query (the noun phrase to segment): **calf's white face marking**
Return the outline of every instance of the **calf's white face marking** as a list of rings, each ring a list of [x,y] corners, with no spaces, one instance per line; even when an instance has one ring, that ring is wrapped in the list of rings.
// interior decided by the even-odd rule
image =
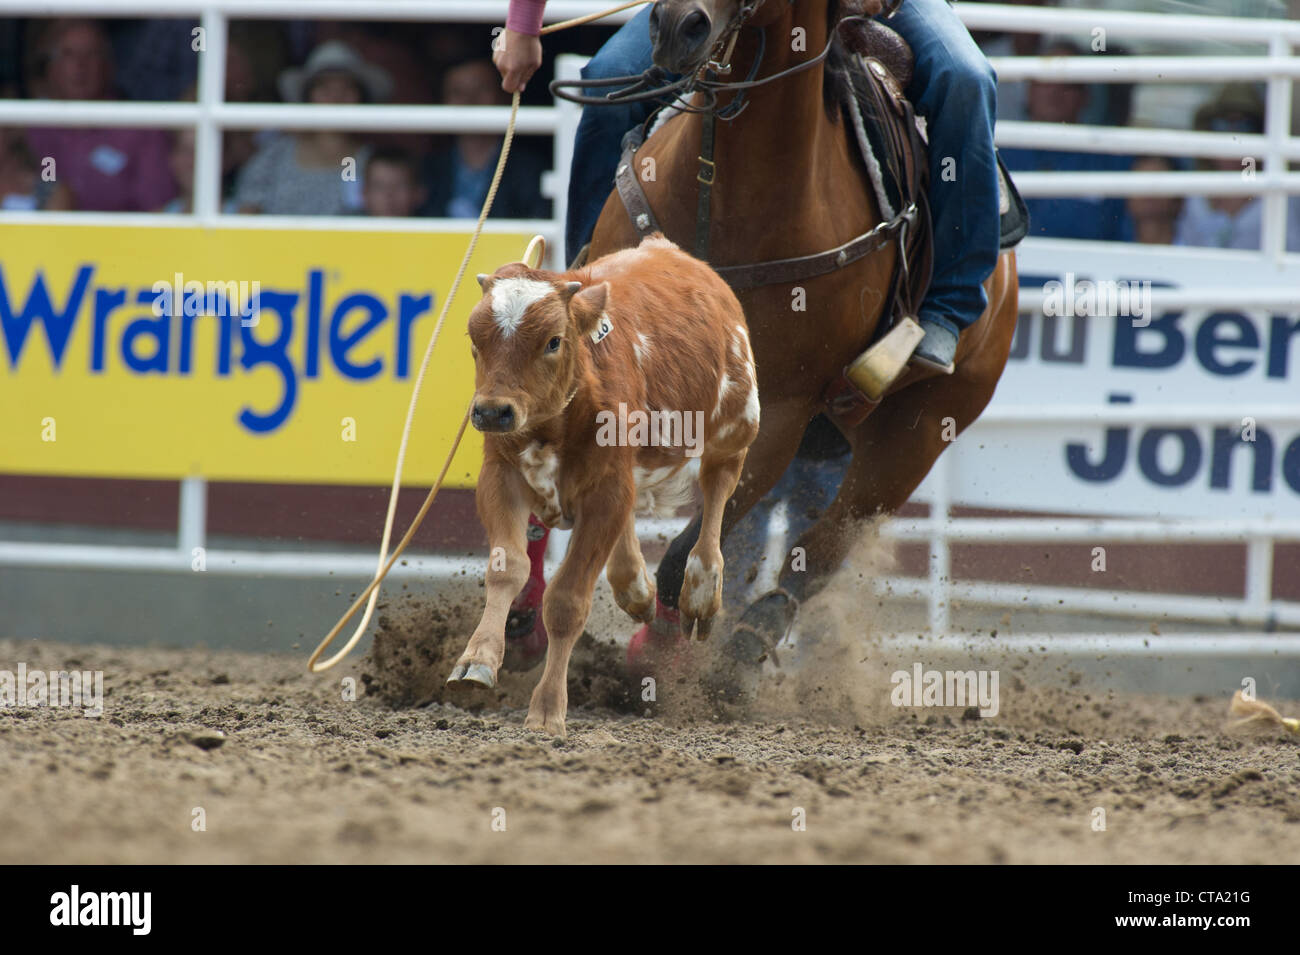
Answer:
[[[534,279],[516,277],[497,280],[491,287],[493,318],[504,337],[508,337],[519,327],[528,308],[538,301],[555,292],[554,287],[549,283]]]

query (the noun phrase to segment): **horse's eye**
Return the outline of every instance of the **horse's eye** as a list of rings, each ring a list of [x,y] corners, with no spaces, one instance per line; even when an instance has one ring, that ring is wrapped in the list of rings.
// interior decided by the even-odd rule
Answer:
[[[547,353],[553,353],[559,350],[562,340],[560,336],[553,337],[548,343],[546,350]]]

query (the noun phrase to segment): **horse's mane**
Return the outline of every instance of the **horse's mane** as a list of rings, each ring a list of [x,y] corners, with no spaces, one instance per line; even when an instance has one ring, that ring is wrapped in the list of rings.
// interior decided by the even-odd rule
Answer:
[[[831,123],[838,123],[844,97],[851,87],[849,72],[851,65],[850,56],[835,28],[841,17],[840,0],[827,0],[827,7],[826,11],[828,30],[835,38],[824,64],[823,104]]]

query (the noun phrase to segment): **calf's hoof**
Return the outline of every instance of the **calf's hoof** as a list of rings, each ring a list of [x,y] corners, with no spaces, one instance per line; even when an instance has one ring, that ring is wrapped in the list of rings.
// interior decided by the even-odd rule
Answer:
[[[525,720],[524,726],[526,730],[544,733],[548,735],[562,738],[566,736],[566,728],[565,717],[563,713],[553,713],[546,710],[531,710]]]
[[[693,631],[698,627],[698,637],[702,640],[707,638],[711,629],[712,621],[721,608],[722,581],[722,568],[720,563],[713,567],[706,567],[697,555],[693,554],[688,559],[678,602],[681,616],[680,620],[682,633],[689,639]]]
[[[459,683],[476,683],[488,688],[494,688],[496,684],[493,669],[487,665],[480,663],[473,663],[468,665],[458,664],[453,670],[447,681],[448,685]]]

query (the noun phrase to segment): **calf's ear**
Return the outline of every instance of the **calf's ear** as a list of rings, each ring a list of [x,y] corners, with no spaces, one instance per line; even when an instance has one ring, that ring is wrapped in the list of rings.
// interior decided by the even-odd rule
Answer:
[[[608,283],[602,282],[581,289],[570,299],[569,306],[570,318],[576,325],[579,332],[585,335],[590,334],[596,327],[601,315],[606,309],[608,293]]]

